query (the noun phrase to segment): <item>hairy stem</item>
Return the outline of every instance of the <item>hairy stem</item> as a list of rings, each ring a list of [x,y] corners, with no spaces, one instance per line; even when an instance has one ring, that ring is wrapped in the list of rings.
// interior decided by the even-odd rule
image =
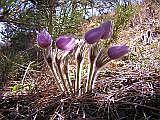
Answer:
[[[94,84],[97,78],[98,70],[98,69],[99,68],[95,67],[91,80],[89,88],[89,90],[87,91],[92,92],[94,88]]]
[[[53,68],[51,68],[52,73],[56,81],[56,85],[57,85],[59,90],[62,92],[64,92],[64,90],[60,82],[59,83],[59,79],[55,76],[57,76]]]
[[[85,85],[86,89],[86,93],[89,89],[89,87],[90,85],[93,72],[93,66],[95,65],[92,63],[94,62],[90,63],[89,67],[89,71],[88,80],[86,82],[88,83]]]
[[[66,76],[67,82],[71,93],[73,96],[73,92],[70,78],[69,73],[68,67],[69,65],[67,60],[67,65],[64,65],[64,69],[66,69],[64,71]]]
[[[81,83],[81,66],[82,68],[81,63],[79,63],[77,64],[76,77],[76,82],[75,87],[79,95],[80,91],[80,89],[81,85],[80,87]]]
[[[73,95],[73,92],[70,79],[69,77],[70,76],[66,74],[66,77],[69,88],[72,95]]]
[[[47,61],[47,58],[45,54],[45,51],[43,51],[43,56],[45,61],[50,68],[53,76],[55,79],[56,84],[59,90],[59,91],[63,92],[64,91],[63,88],[59,82],[58,78],[55,76],[57,76],[54,70],[54,68],[53,64],[52,64]],[[52,58],[51,57],[51,59],[52,59]]]
[[[63,87],[64,85],[64,90],[68,92],[68,88],[67,87],[64,79],[63,76],[60,66],[60,65],[61,64],[57,65],[59,74],[62,81]]]

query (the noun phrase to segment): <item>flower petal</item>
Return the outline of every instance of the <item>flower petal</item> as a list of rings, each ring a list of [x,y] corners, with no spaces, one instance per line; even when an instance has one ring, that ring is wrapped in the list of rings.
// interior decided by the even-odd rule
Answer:
[[[112,33],[112,25],[111,21],[107,21],[103,23],[103,25],[102,23],[100,27],[103,29],[103,34],[101,38],[102,39],[106,39],[111,37]]]
[[[120,45],[122,46],[113,46],[108,49],[108,56],[112,59],[117,59],[121,57],[129,52],[129,50],[128,46],[124,45]]]
[[[88,44],[92,44],[99,41],[101,38],[103,33],[103,29],[100,27],[92,29],[85,33],[85,39]]]
[[[58,49],[70,51],[71,50],[75,47],[75,39],[71,37],[67,36],[61,36],[57,39],[56,44],[56,45]]]
[[[41,31],[37,36],[37,41],[38,45],[42,48],[47,48],[51,45],[52,41],[52,38],[50,34],[45,30]]]

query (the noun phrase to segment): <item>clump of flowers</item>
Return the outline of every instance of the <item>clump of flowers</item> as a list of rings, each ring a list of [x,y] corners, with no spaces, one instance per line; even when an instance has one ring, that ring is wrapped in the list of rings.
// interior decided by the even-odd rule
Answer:
[[[77,95],[79,96],[86,93],[91,92],[94,90],[94,84],[97,78],[99,72],[109,61],[120,58],[129,52],[129,48],[125,45],[119,45],[102,48],[100,47],[99,42],[103,39],[109,39],[112,35],[112,25],[111,21],[106,21],[103,23],[98,27],[90,30],[85,33],[83,42],[76,44],[75,40],[76,39],[71,36],[64,35],[57,38],[55,44],[56,48],[52,50],[52,38],[50,34],[45,30],[42,31],[38,34],[37,39],[38,45],[42,48],[48,48],[43,50],[45,51],[44,57],[47,63],[50,67],[52,71],[56,83],[58,88],[60,91],[70,95]],[[82,80],[82,67],[84,63],[84,58],[87,53],[88,55],[88,76],[87,80]],[[70,73],[70,65],[69,63],[74,60],[76,61],[76,69],[75,78],[71,80]]]

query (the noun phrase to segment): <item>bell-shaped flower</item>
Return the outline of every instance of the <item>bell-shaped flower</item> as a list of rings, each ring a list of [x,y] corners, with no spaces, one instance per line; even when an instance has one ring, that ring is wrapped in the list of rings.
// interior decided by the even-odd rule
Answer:
[[[69,51],[73,50],[75,46],[75,39],[69,36],[60,36],[56,41],[56,45],[58,49]]]
[[[100,27],[92,29],[85,33],[85,41],[89,44],[94,44],[94,43],[99,41],[101,38],[103,34],[103,29]]]
[[[117,59],[121,57],[129,52],[129,50],[128,46],[124,45],[119,45],[121,46],[113,46],[108,49],[108,56],[112,59]]]
[[[103,34],[101,38],[102,39],[106,39],[111,37],[112,33],[112,25],[111,21],[107,21],[100,25],[100,26],[103,30]]]
[[[38,45],[42,48],[49,48],[47,47],[51,46],[52,42],[52,38],[50,34],[45,30],[42,30],[37,36],[37,41]]]

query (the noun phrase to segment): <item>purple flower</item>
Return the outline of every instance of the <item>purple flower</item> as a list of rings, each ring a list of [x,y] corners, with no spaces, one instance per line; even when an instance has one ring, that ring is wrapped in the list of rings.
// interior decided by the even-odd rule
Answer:
[[[119,45],[121,46],[113,46],[108,49],[108,56],[112,59],[117,59],[121,57],[129,52],[129,50],[128,46],[124,45]]]
[[[103,25],[102,23],[100,27],[103,29],[103,34],[101,38],[102,39],[106,39],[111,37],[112,33],[112,25],[111,21],[107,21],[103,23]]]
[[[85,33],[85,40],[88,44],[92,44],[99,41],[101,38],[103,34],[103,29],[100,27],[92,29]]]
[[[56,45],[58,49],[69,51],[73,49],[75,46],[75,39],[71,37],[67,36],[60,36],[56,41]]]
[[[42,48],[48,48],[52,43],[52,38],[50,34],[45,30],[43,30],[38,34],[37,39],[38,45]]]
[[[85,33],[85,39],[88,44],[92,44],[99,41],[101,39],[106,39],[110,37],[111,37],[112,33],[112,25],[111,21],[108,21],[104,22],[104,23],[100,25],[101,26],[93,29],[92,29]]]

